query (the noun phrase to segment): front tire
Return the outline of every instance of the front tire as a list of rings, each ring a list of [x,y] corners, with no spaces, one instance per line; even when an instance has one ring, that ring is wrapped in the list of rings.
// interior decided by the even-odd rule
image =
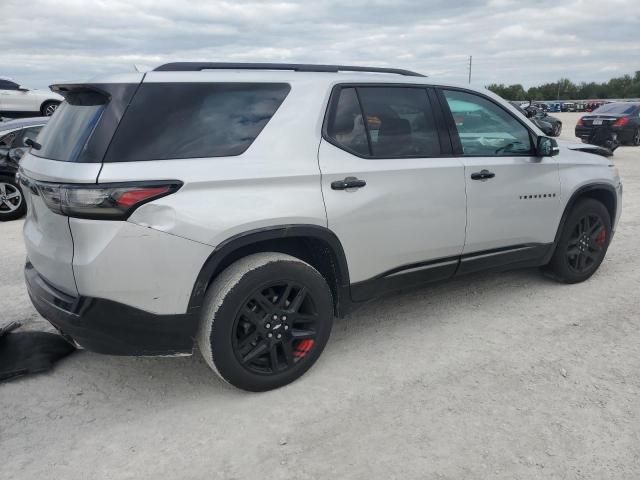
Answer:
[[[23,193],[15,177],[4,175],[0,175],[0,221],[7,221],[20,218],[25,214],[27,209]]]
[[[250,391],[266,391],[289,384],[304,374],[320,356],[329,338],[333,320],[333,301],[331,291],[323,276],[309,264],[286,254],[268,252],[250,255],[237,261],[225,269],[213,282],[206,294],[197,341],[201,352],[208,365],[224,380],[238,388]]]
[[[575,206],[568,216],[565,223],[553,256],[547,267],[548,272],[559,281],[570,284],[584,281],[591,277],[597,270],[605,257],[611,237],[611,221],[609,213],[605,206],[597,200],[591,199],[581,199]]]

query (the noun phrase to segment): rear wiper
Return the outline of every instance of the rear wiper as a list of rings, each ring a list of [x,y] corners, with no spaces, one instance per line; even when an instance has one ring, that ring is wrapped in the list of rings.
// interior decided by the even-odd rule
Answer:
[[[43,147],[39,143],[27,137],[23,142],[24,144],[33,148],[36,150],[39,150]]]

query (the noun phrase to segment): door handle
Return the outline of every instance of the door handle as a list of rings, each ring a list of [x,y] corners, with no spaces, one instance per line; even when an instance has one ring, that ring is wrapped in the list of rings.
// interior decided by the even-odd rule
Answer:
[[[347,177],[342,180],[333,181],[331,184],[331,188],[334,190],[343,190],[351,188],[360,188],[366,186],[366,181],[359,179],[355,177]]]
[[[484,169],[479,172],[472,173],[471,175],[471,179],[474,180],[484,180],[493,178],[495,175],[494,173],[489,171],[489,170]]]

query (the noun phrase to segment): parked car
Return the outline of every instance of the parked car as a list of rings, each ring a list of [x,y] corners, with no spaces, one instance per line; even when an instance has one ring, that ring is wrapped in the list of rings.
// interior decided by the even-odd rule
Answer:
[[[549,105],[548,112],[561,112],[561,104],[559,103],[550,103]]]
[[[516,102],[509,102],[515,107],[522,111],[522,113],[526,116],[546,135],[556,137],[560,135],[562,130],[562,123],[560,119],[551,115],[533,106],[528,106],[522,107]]]
[[[52,91],[34,90],[22,86],[8,78],[0,78],[0,116],[18,117],[39,115],[48,116],[53,114],[58,106],[63,100],[62,96]]]
[[[609,127],[617,136],[619,142],[637,146],[640,145],[640,102],[613,102],[602,105],[591,113],[580,118],[577,123],[575,129],[575,135],[587,142],[594,130],[602,125]]]
[[[25,274],[30,297],[38,311],[66,336],[91,351],[124,355],[191,354],[196,346],[214,372],[236,387],[257,392],[292,383],[313,365],[328,342],[334,315],[342,316],[367,299],[481,270],[540,266],[562,283],[582,282],[595,273],[604,258],[620,215],[622,187],[617,170],[607,159],[584,152],[590,145],[561,145],[545,135],[512,105],[486,90],[440,83],[404,70],[320,65],[169,63],[147,73],[105,76],[92,83],[54,85],[67,98],[21,161],[19,176],[29,207],[23,231],[27,254]]]
[[[565,102],[561,104],[561,111],[564,112],[575,112],[576,110],[576,104],[572,102]]]
[[[24,143],[27,138],[35,139],[41,129],[48,121],[49,117],[41,117],[0,122],[0,222],[22,217],[26,211],[26,206],[21,187],[15,177],[18,170],[19,160],[29,147]]]

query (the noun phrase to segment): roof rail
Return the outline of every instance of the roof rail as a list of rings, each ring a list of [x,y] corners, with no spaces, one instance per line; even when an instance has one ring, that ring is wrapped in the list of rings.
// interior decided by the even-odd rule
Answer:
[[[153,71],[191,71],[214,70],[286,70],[302,72],[325,72],[334,73],[342,71],[357,72],[389,73],[406,76],[425,77],[425,75],[407,70],[392,68],[332,65],[297,64],[275,63],[250,63],[216,62],[174,62],[159,66]]]

